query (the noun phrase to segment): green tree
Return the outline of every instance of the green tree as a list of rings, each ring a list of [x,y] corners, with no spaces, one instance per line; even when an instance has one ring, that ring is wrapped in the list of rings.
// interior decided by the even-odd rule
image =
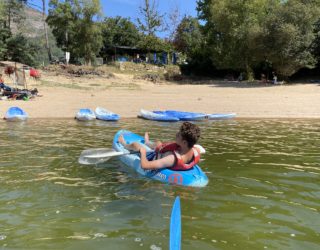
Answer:
[[[30,43],[26,37],[19,33],[15,35],[12,34],[12,24],[14,23],[18,26],[24,18],[23,13],[23,5],[28,1],[9,0],[0,3],[0,60],[10,60],[19,62],[34,66],[36,65],[35,55],[37,54],[38,48]]]
[[[5,23],[4,6],[4,2],[0,2],[0,37],[0,58],[4,58],[3,57],[6,52],[6,40],[9,36],[8,37],[9,30],[7,29],[5,29]]]
[[[144,0],[142,4],[139,8],[140,14],[143,18],[138,18],[137,21],[139,25],[140,30],[148,36],[155,36],[155,32],[163,31],[163,21],[162,21],[164,16],[160,14],[160,13],[157,8],[157,4],[156,0]]]
[[[84,57],[86,64],[90,65],[93,60],[94,62],[95,56],[99,53],[103,43],[100,26],[93,20],[99,18],[101,13],[101,8],[99,0],[85,0],[82,7],[82,18],[81,18],[78,26],[79,30],[76,34],[76,38],[79,43],[75,50],[76,54],[80,55],[80,56]]]
[[[313,54],[317,60],[318,66],[319,68],[320,66],[320,18],[319,18],[315,25],[315,38],[312,45],[312,50]]]
[[[201,32],[200,25],[198,19],[194,18],[190,16],[185,16],[180,23],[177,28],[173,43],[174,43],[175,48],[180,52],[182,52],[188,55],[189,55],[200,46],[203,40],[203,37]]]
[[[172,43],[175,38],[178,27],[181,22],[181,19],[180,10],[178,6],[179,5],[175,5],[170,11],[167,15],[168,17],[168,22],[166,26],[167,26],[166,28],[168,32],[168,40]]]
[[[139,31],[133,22],[131,22],[129,18],[123,18],[119,16],[112,18],[105,18],[101,25],[102,27],[102,32],[103,36],[104,44],[105,47],[117,45],[126,46],[136,46],[139,41],[140,37]]]
[[[48,15],[47,20],[48,25],[52,28],[52,32],[56,38],[58,46],[64,51],[72,51],[73,43],[74,45],[76,25],[79,18],[79,13],[77,13],[78,5],[78,1],[72,1],[60,2],[57,0],[51,0],[49,3],[49,11]]]
[[[4,2],[1,1],[0,4],[0,27],[2,28],[4,25]]]
[[[310,46],[314,38],[313,25],[319,12],[319,0],[302,1],[298,0],[254,0],[250,1],[242,0],[223,0],[219,1],[209,0],[199,0],[198,4],[199,18],[205,21],[204,32],[207,44],[206,49],[208,50],[212,60],[217,67],[222,69],[226,68],[247,71],[249,78],[253,77],[252,68],[262,61],[270,61],[274,69],[280,74],[284,76],[289,76],[302,67],[311,67],[314,63],[314,59],[310,51]]]
[[[84,57],[86,64],[91,64],[91,63],[102,47],[102,39],[100,27],[96,22],[99,18],[101,14],[100,0],[71,0],[67,1],[51,0],[49,4],[49,13],[47,21],[53,32],[57,40],[58,45],[65,51],[69,51],[72,58]]]
[[[123,18],[118,16],[113,18],[105,18],[101,25],[102,34],[103,40],[103,46],[100,53],[101,57],[105,57],[112,52],[113,54],[114,46],[122,46],[137,47],[138,43],[139,43],[141,34],[139,32],[137,28],[133,22],[131,22],[129,18]]]
[[[168,52],[172,50],[172,45],[168,42],[162,39],[152,35],[145,35],[144,37],[143,35],[138,45],[138,47],[144,50],[149,52],[154,51],[159,52],[164,51]]]
[[[210,0],[200,0],[198,4],[199,17],[206,22],[204,29],[208,45],[208,51],[210,51],[211,59],[218,68],[223,69],[246,70],[248,74],[249,78],[253,76],[252,72],[252,68],[256,62],[256,45],[257,37],[261,32],[261,28],[260,24],[265,16],[265,11],[268,0],[254,0],[250,1],[240,0],[233,1],[229,0],[216,1]]]
[[[27,0],[5,0],[2,4],[3,8],[3,12],[2,13],[4,16],[4,27],[9,29],[10,31],[12,28],[12,23],[15,23],[19,25],[24,19],[25,18],[23,10],[24,4],[27,3]]]
[[[13,36],[8,39],[7,40],[7,51],[4,59],[12,61],[15,61],[23,63],[28,65],[35,66],[37,65],[36,56],[39,47],[30,43],[27,39],[27,38],[20,34],[16,34],[18,35]]]
[[[4,59],[6,55],[7,51],[7,41],[12,35],[9,29],[7,28],[1,28],[0,37],[0,59]]]
[[[311,68],[315,67],[316,59],[312,52],[312,44],[315,38],[314,25],[317,20],[320,13],[320,1],[309,1],[292,0],[284,2],[280,0],[278,4],[269,7],[270,13],[265,18],[262,27],[263,31],[259,37],[259,41],[263,46],[263,51],[260,51],[260,55],[272,63],[273,68],[281,75],[288,77],[304,67]]]

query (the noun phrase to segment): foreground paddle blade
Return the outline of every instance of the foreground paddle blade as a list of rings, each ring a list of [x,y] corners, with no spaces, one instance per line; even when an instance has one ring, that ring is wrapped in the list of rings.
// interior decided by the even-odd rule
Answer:
[[[169,241],[170,248],[168,249],[173,250],[180,250],[181,246],[181,217],[180,200],[179,196],[177,196],[174,203],[171,214],[170,227],[170,243]]]
[[[128,154],[134,154],[139,152],[137,152],[127,153],[119,151],[114,151],[116,150],[111,151],[102,153],[97,153],[89,155],[84,156],[87,158],[108,158],[112,157],[117,156]]]
[[[118,153],[118,152],[112,149],[106,148],[98,148],[94,149],[90,149],[82,151],[82,152],[78,160],[79,164],[90,165],[102,163],[106,161],[111,157],[110,154],[111,153]]]

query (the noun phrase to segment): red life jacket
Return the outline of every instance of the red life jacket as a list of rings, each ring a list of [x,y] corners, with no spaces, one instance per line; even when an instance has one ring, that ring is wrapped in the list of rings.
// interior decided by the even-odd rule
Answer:
[[[168,142],[170,143],[164,143],[157,147],[156,147],[155,151],[156,153],[156,158],[158,158],[158,155],[161,154],[168,152],[172,152],[175,157],[175,164],[169,169],[174,170],[186,170],[190,169],[197,164],[200,160],[200,153],[197,148],[194,147],[192,148],[193,152],[193,157],[191,162],[189,163],[184,163],[181,157],[182,156],[175,151],[179,148],[179,145],[173,142]]]

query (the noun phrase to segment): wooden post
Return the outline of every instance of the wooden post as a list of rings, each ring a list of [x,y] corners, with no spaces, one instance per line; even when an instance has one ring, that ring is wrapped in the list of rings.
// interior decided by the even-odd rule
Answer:
[[[23,73],[24,83],[24,87],[27,91],[28,89],[27,82],[24,68],[23,67]]]
[[[16,91],[17,89],[18,83],[17,82],[18,78],[17,69],[16,63],[15,61],[14,74],[14,84]]]

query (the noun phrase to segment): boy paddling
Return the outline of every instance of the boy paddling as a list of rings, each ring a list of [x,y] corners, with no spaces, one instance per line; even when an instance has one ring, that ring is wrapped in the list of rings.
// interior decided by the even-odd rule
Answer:
[[[148,134],[146,132],[145,139],[145,144],[150,147],[155,149],[155,158],[150,161],[147,158],[146,154],[146,149],[140,144],[136,142],[129,144],[126,143],[122,135],[119,137],[119,141],[123,146],[129,150],[140,151],[141,155],[141,167],[144,169],[154,169],[169,168],[173,170],[187,170],[191,168],[199,162],[200,158],[200,153],[198,148],[194,147],[200,137],[200,128],[196,125],[189,122],[184,122],[180,127],[174,142],[169,142],[165,143],[157,142],[155,145],[150,143]]]

